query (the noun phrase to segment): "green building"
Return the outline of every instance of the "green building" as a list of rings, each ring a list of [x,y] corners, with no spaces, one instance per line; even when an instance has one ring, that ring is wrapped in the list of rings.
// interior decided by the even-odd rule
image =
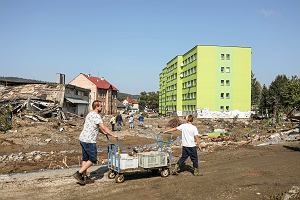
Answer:
[[[179,116],[190,114],[197,114],[198,117],[209,118],[217,113],[217,116],[228,117],[232,116],[232,112],[239,113],[249,113],[251,109],[251,47],[225,46],[197,45],[186,53],[175,57],[168,62],[160,74],[159,112],[163,115],[176,114]]]

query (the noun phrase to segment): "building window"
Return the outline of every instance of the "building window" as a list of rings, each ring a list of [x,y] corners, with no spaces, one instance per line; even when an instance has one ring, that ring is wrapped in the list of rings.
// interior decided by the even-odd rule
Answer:
[[[224,86],[224,80],[221,80],[221,86]]]
[[[221,67],[221,73],[224,73],[225,70],[224,67]]]
[[[226,60],[230,60],[230,54],[226,54]]]
[[[229,106],[226,106],[226,111],[229,111]]]
[[[226,80],[226,86],[230,86],[230,80]]]
[[[221,99],[224,99],[224,93],[221,93],[220,96]]]
[[[229,99],[230,97],[230,93],[226,93],[226,98]]]
[[[224,60],[225,58],[225,54],[221,54],[221,60]]]
[[[224,106],[220,106],[220,111],[223,112],[224,112]]]
[[[230,67],[226,67],[226,73],[230,73]]]

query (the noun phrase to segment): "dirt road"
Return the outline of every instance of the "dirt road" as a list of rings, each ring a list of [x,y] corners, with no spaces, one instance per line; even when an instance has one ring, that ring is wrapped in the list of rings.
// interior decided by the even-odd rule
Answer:
[[[46,172],[35,173],[24,178],[24,175],[15,175],[11,177],[4,175],[0,179],[0,199],[110,199],[213,199],[279,199],[281,193],[287,192],[292,186],[300,186],[300,144],[298,142],[293,144],[259,147],[234,147],[216,151],[208,154],[201,152],[201,170],[204,176],[194,177],[190,172],[185,171],[176,176],[170,176],[166,178],[162,178],[149,172],[144,173],[126,174],[124,183],[117,184],[112,180],[107,179],[105,172],[105,168],[100,168],[92,174],[98,178],[95,183],[84,186],[80,186],[76,184],[74,179],[70,175],[77,169],[71,169],[63,171],[58,170],[50,172]]]

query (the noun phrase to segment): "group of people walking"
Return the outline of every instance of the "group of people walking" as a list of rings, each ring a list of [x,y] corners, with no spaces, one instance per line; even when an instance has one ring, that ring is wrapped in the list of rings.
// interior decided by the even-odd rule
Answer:
[[[116,116],[112,116],[111,120],[110,118],[110,122],[112,129],[112,131],[120,131],[122,126],[126,125],[125,124],[123,120],[122,116],[119,112]],[[134,114],[130,114],[127,118],[128,118],[129,127],[130,129],[134,129]],[[140,114],[138,118],[139,124],[140,126],[144,126],[144,118],[143,114]]]

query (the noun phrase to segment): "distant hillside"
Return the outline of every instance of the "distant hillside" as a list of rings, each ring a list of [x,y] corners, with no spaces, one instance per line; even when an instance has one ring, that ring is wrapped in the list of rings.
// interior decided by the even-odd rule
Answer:
[[[0,81],[5,82],[5,81],[8,82],[23,83],[47,83],[49,82],[38,80],[28,79],[16,77],[6,77],[0,76]]]
[[[133,95],[125,93],[119,92],[118,95],[117,99],[120,101],[123,101],[127,96],[133,99],[139,99],[139,96],[141,95]]]

